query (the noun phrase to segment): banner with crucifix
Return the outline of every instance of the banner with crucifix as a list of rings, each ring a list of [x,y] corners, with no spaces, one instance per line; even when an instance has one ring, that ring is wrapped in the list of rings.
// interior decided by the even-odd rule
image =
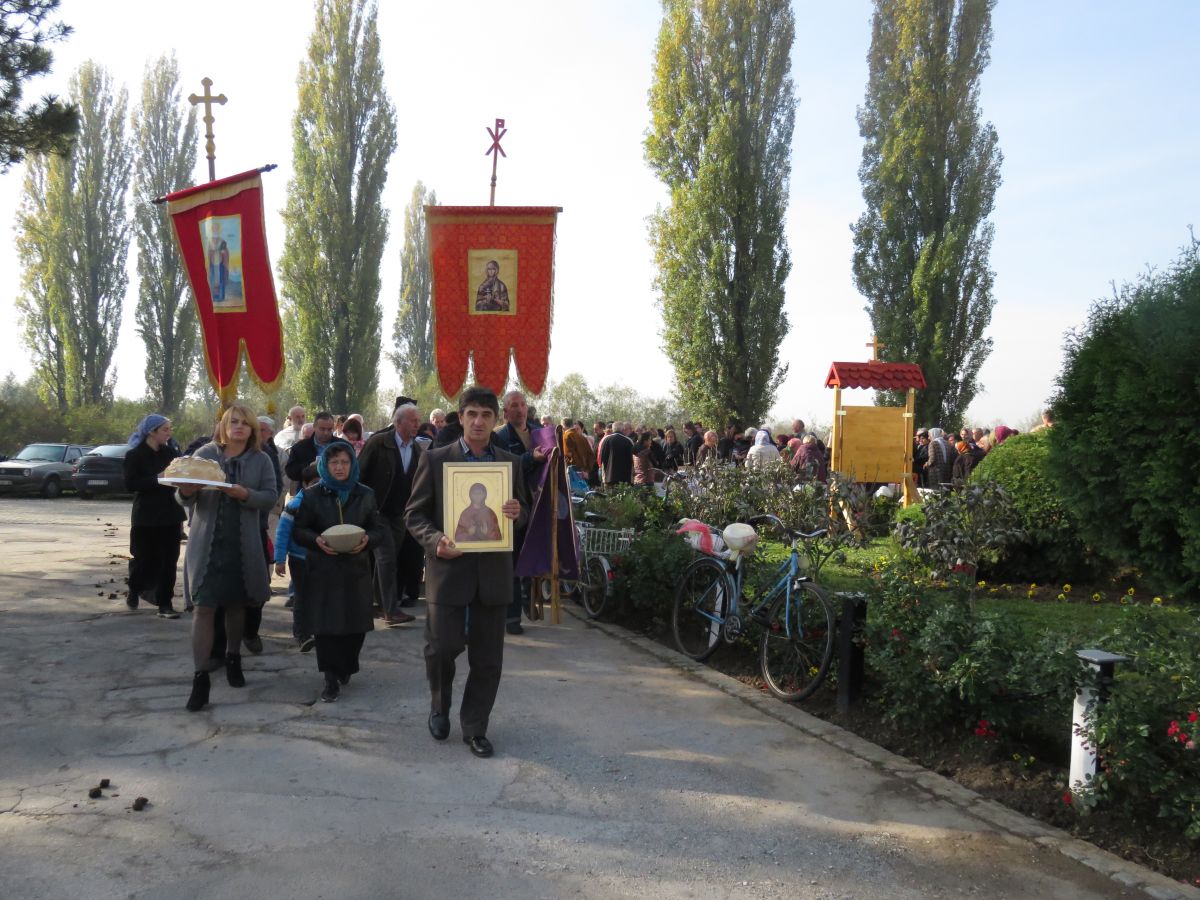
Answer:
[[[474,207],[427,206],[425,210],[432,266],[435,362],[442,393],[452,397],[460,391],[473,360],[475,382],[502,393],[508,379],[510,352],[520,380],[534,395],[544,390],[548,369],[553,297],[555,230],[559,207],[506,207],[493,205]],[[503,119],[497,119],[488,153],[493,156],[491,196],[494,203],[497,159],[504,154],[499,142],[506,132]]]
[[[225,408],[235,397],[243,352],[247,359],[250,376],[269,394],[280,386],[284,373],[282,333],[266,240],[261,175],[261,170],[253,170],[167,195],[165,199],[200,320],[208,375]]]

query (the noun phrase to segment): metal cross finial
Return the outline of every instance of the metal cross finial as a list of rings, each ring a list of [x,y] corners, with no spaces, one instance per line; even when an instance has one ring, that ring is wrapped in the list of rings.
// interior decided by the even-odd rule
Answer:
[[[495,197],[498,157],[507,155],[499,143],[506,133],[505,120],[499,117],[495,121],[495,127],[486,129],[493,142],[484,155],[493,155],[493,166],[491,180],[490,205],[495,206]]]
[[[215,181],[215,151],[214,134],[212,128],[214,120],[212,113],[212,103],[223,105],[228,101],[224,94],[213,96],[210,91],[213,81],[206,76],[201,82],[204,89],[204,95],[191,94],[188,99],[193,106],[203,103],[205,110],[203,120],[206,126],[206,152],[208,163],[210,181]]]
[[[880,343],[877,336],[873,334],[871,342],[864,345],[868,347],[871,347],[873,352],[872,361],[879,361],[878,351],[887,347],[888,345]]]

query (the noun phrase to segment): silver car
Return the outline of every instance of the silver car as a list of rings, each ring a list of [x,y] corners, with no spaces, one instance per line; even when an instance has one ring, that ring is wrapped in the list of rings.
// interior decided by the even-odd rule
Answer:
[[[84,445],[74,445],[63,443],[35,443],[25,447],[14,457],[0,463],[0,493],[39,493],[45,497],[57,497],[65,487],[71,487],[71,477],[74,465],[91,447]]]

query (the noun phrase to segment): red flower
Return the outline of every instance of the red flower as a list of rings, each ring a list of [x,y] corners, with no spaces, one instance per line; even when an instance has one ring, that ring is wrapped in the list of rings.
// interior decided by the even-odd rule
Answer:
[[[1200,712],[1193,711],[1188,714],[1187,719],[1189,723],[1196,723],[1200,717]]]
[[[1068,806],[1072,805],[1073,799],[1071,793],[1068,791],[1063,793],[1062,798],[1063,804]]]

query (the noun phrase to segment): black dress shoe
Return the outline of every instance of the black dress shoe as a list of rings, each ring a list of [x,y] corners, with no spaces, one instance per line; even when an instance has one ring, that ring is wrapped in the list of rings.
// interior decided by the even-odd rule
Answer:
[[[428,722],[429,731],[435,740],[443,741],[448,738],[450,731],[450,724],[448,716],[440,714],[435,712],[431,712]]]
[[[524,633],[524,627],[518,622],[510,622],[506,624],[506,632],[510,635],[520,635]]]
[[[472,737],[464,737],[464,742],[467,743],[472,754],[478,757],[483,758],[491,757],[494,753],[494,749],[490,741],[484,736],[476,736]]]

